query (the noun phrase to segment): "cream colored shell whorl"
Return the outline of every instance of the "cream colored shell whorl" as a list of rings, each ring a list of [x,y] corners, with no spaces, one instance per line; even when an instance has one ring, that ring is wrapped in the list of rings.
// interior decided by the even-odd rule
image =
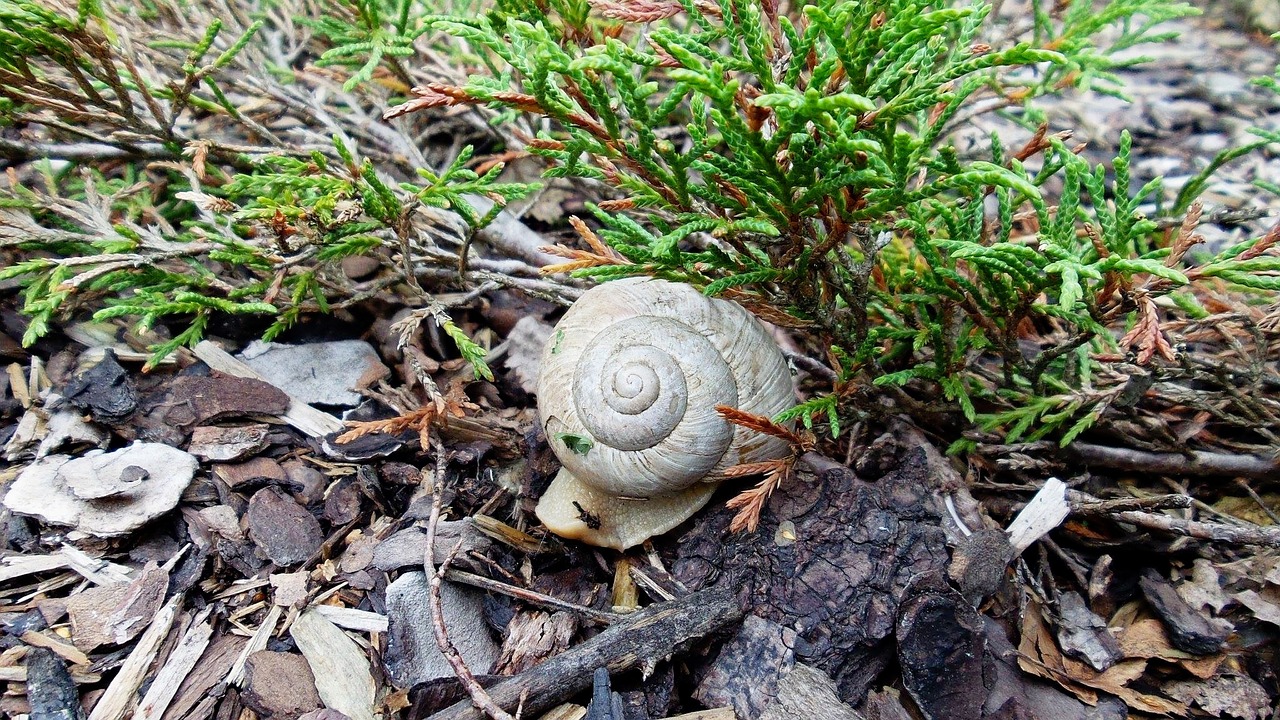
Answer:
[[[714,409],[721,404],[769,417],[791,406],[794,398],[789,371],[782,354],[761,323],[733,302],[708,298],[690,286],[645,277],[607,282],[586,292],[558,323],[544,352],[538,383],[539,414],[552,448],[564,467],[538,504],[537,515],[556,534],[622,550],[675,526],[705,505],[726,467],[782,456],[789,450],[783,441],[728,424]]]

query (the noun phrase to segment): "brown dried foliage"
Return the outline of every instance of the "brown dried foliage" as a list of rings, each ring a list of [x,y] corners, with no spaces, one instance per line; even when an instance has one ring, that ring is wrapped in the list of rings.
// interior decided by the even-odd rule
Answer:
[[[1120,341],[1120,346],[1128,349],[1136,344],[1139,350],[1137,360],[1138,364],[1145,365],[1157,354],[1166,360],[1173,361],[1175,357],[1173,349],[1161,330],[1157,308],[1153,298],[1144,293],[1137,301],[1139,314],[1138,322]]]
[[[450,418],[464,418],[467,412],[481,409],[469,400],[465,394],[463,382],[453,382],[447,393],[430,392],[430,401],[417,409],[390,419],[367,421],[348,421],[347,426],[352,428],[335,439],[338,444],[348,443],[369,434],[382,433],[397,435],[410,430],[417,431],[421,448],[431,447],[431,428],[447,427]]]
[[[814,447],[814,441],[779,424],[766,417],[721,404],[715,409],[727,422],[788,441],[792,445],[793,453],[787,457],[732,466],[724,471],[725,477],[742,477],[750,475],[764,474],[765,478],[753,488],[743,492],[728,501],[725,506],[738,511],[730,524],[731,532],[754,531],[758,526],[760,516],[769,497],[791,474],[796,458]]]
[[[614,265],[630,265],[630,261],[604,243],[579,217],[572,216],[568,219],[579,235],[590,247],[590,251],[556,245],[539,247],[542,252],[569,259],[570,262],[551,265],[541,268],[540,273],[544,275],[566,273],[585,268]]]

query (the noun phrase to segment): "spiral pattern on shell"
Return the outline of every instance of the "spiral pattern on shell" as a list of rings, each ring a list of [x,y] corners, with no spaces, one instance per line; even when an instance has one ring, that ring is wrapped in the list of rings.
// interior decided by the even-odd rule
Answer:
[[[652,497],[679,491],[734,464],[777,455],[779,441],[729,426],[715,411],[716,405],[727,405],[766,415],[773,415],[792,404],[791,378],[780,352],[759,322],[737,304],[707,298],[689,286],[649,279],[630,279],[610,282],[588,291],[560,321],[544,354],[538,389],[540,415],[552,446],[567,470],[593,488],[620,497]],[[589,447],[564,442],[569,435],[589,440]]]

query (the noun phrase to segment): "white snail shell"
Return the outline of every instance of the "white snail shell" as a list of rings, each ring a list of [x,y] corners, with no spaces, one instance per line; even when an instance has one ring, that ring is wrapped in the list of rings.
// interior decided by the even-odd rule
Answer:
[[[608,282],[586,292],[558,323],[543,354],[537,391],[540,420],[563,467],[537,505],[537,515],[548,529],[564,537],[622,550],[675,527],[705,505],[729,466],[780,457],[788,452],[787,442],[726,423],[714,409],[722,404],[770,417],[794,404],[794,390],[783,354],[760,322],[736,303],[706,297],[691,286],[643,277]]]

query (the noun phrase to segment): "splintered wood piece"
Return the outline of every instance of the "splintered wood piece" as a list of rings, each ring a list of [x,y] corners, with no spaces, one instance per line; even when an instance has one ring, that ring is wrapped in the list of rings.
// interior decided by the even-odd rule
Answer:
[[[388,631],[389,625],[388,616],[376,613],[350,608],[346,608],[324,605],[318,605],[313,609],[326,619],[341,628],[361,632],[371,632],[384,633]]]
[[[220,700],[228,687],[224,680],[248,639],[240,636],[226,634],[215,636],[193,669],[182,682],[175,696],[170,702],[163,716],[164,720],[180,720],[187,718],[197,720],[211,716],[213,704]],[[192,710],[198,706],[210,708],[208,713]]]
[[[336,418],[290,396],[290,402],[287,410],[281,417],[292,427],[312,437],[322,437],[345,429],[343,423]],[[202,341],[194,348],[193,353],[212,368],[221,372],[240,377],[252,378],[265,381],[259,374],[246,364],[227,353],[210,341]]]
[[[128,573],[132,572],[130,568],[103,560],[93,558],[70,544],[64,543],[59,553],[65,560],[68,567],[97,585],[106,585],[124,582],[131,582],[134,578]]]
[[[369,669],[369,661],[356,643],[331,622],[313,610],[307,610],[295,620],[289,632],[310,666],[316,681],[316,688],[326,707],[343,713],[352,720],[375,720],[372,710],[375,702],[376,686]]]
[[[209,644],[214,625],[208,619],[215,605],[209,605],[198,615],[177,646],[157,673],[135,715],[133,720],[157,720],[162,716],[177,692],[183,681],[194,667]]]
[[[0,558],[0,583],[7,583],[15,579],[35,574],[59,569],[68,565],[68,559],[60,553],[50,553],[52,554],[27,556],[17,555]]]
[[[74,646],[61,642],[41,633],[33,631],[27,631],[20,636],[21,641],[29,645],[48,649],[64,659],[76,665],[87,666],[91,664],[90,658]]]
[[[90,714],[89,720],[122,720],[128,710],[144,680],[147,668],[155,658],[161,644],[168,634],[186,596],[180,593],[172,598],[159,611],[150,625],[140,638],[115,677]]]
[[[720,707],[695,711],[674,716],[670,716],[665,720],[737,720],[737,717],[733,709],[729,707]]]
[[[1007,531],[1015,557],[1020,554],[1033,543],[1061,524],[1070,512],[1070,505],[1066,498],[1067,485],[1057,478],[1049,478],[1044,485],[1011,523]]]
[[[587,708],[576,704],[566,703],[553,708],[541,716],[540,720],[581,720],[586,716]]]
[[[273,605],[263,620],[260,626],[245,646],[227,674],[226,681],[229,685],[240,686],[243,682],[245,665],[249,656],[253,653],[266,648],[268,642],[283,611],[281,606]]]
[[[692,594],[678,601],[654,605],[614,623],[611,627],[583,643],[543,662],[529,670],[490,687],[487,691],[497,705],[513,712],[523,699],[525,716],[540,713],[592,685],[592,672],[599,667],[606,667],[612,672],[620,672],[637,665],[651,663],[672,653],[689,640],[704,636],[740,618],[742,612],[726,589],[715,589]],[[484,716],[467,699],[459,702],[432,716],[432,720],[482,720]]]

